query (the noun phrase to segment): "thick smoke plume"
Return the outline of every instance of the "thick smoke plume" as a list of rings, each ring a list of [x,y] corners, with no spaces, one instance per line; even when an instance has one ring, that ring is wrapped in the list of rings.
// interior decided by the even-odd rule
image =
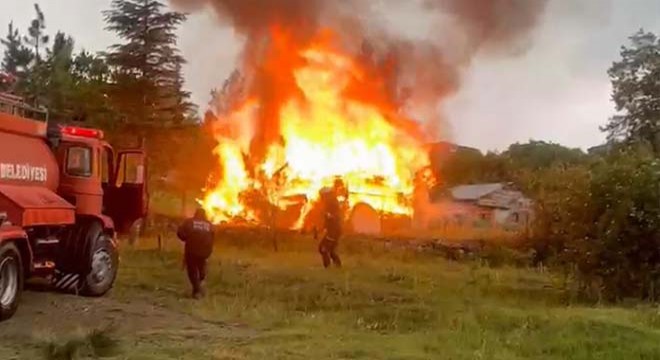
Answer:
[[[272,76],[272,57],[277,56],[277,66],[294,66],[297,59],[292,53],[289,57],[277,52],[278,42],[285,40],[273,38],[272,33],[282,34],[283,38],[303,44],[329,28],[338,39],[343,51],[354,55],[365,69],[378,72],[379,78],[384,79],[384,90],[378,92],[382,98],[370,98],[369,101],[389,104],[425,123],[441,123],[438,107],[442,100],[457,90],[460,84],[460,74],[477,54],[499,55],[519,52],[527,47],[530,34],[543,13],[547,0],[415,0],[435,20],[431,33],[421,39],[404,38],[387,27],[386,22],[378,18],[378,9],[397,4],[398,0],[371,1],[367,0],[171,0],[172,4],[187,11],[214,9],[223,24],[231,26],[245,38],[241,72],[249,94],[258,97],[261,103],[257,132],[250,153],[259,157],[266,145],[278,140],[277,112],[279,104],[296,90],[292,79],[285,76]],[[373,96],[373,94],[354,93],[350,96]]]

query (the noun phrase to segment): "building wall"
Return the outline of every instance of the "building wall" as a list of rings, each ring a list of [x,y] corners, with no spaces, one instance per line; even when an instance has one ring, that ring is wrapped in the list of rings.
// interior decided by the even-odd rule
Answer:
[[[495,209],[493,212],[493,217],[494,217],[493,221],[498,224],[505,224],[512,215],[512,211],[508,209]]]
[[[414,227],[421,230],[431,230],[440,228],[455,227],[470,227],[477,228],[500,227],[515,231],[524,229],[528,226],[531,215],[529,208],[517,205],[522,202],[517,201],[513,202],[512,208],[506,209],[480,205],[476,202],[464,202],[448,199],[436,202],[424,201],[416,201],[413,219]]]

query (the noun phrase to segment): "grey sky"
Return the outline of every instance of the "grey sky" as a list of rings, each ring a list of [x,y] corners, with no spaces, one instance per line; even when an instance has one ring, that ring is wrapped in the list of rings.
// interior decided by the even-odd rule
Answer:
[[[533,139],[555,141],[566,145],[585,148],[600,143],[605,138],[598,129],[614,111],[610,98],[610,86],[606,71],[629,36],[641,27],[660,33],[660,0],[551,0],[542,22],[532,35],[532,42],[526,53],[516,57],[478,57],[464,75],[461,91],[444,105],[444,110],[450,125],[448,136],[457,142],[487,150],[504,148],[513,142]],[[212,13],[204,12],[192,15],[180,30],[180,46],[189,63],[185,69],[187,86],[193,93],[194,100],[203,109],[209,98],[210,89],[219,86],[234,66],[241,42],[231,29],[218,26]],[[61,30],[74,36],[78,48],[101,50],[116,41],[114,35],[104,31],[101,10],[108,8],[110,0],[38,0],[45,14],[49,33]],[[388,21],[394,29],[416,37],[427,31],[428,23],[423,14],[408,6],[402,0],[395,11],[387,11]],[[10,19],[24,32],[33,16],[33,1],[19,0],[0,0],[0,25],[3,37]]]

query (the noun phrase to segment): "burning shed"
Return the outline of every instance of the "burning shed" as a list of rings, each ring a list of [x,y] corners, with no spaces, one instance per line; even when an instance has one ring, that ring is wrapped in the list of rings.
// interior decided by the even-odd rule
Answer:
[[[412,5],[421,13],[435,15],[457,31],[449,31],[443,26],[430,32],[431,38],[405,37],[388,25],[379,3],[367,1],[285,0],[277,1],[208,0],[172,0],[173,4],[192,11],[214,9],[222,25],[232,26],[244,41],[236,69],[214,96],[204,119],[213,127],[218,165],[212,175],[201,203],[216,223],[244,220],[257,223],[278,223],[270,215],[286,213],[285,227],[301,228],[318,197],[319,189],[332,185],[338,177],[345,184],[349,194],[344,203],[356,214],[356,226],[371,232],[378,230],[371,208],[381,216],[410,217],[413,213],[417,174],[430,165],[428,142],[441,137],[445,118],[438,105],[459,88],[461,73],[475,55],[502,49],[518,48],[542,14],[546,0],[507,2],[475,0],[447,0],[419,1]]]
[[[298,215],[286,227],[302,228],[321,188],[341,185],[339,191],[349,210],[360,204],[365,204],[386,214],[412,215],[410,197],[413,193],[415,173],[429,165],[425,136],[418,123],[401,112],[384,93],[382,76],[368,63],[362,63],[337,47],[333,32],[324,32],[308,43],[298,43],[291,34],[274,29],[271,35],[273,42],[265,51],[269,63],[255,75],[260,77],[248,91],[256,91],[255,96],[248,96],[245,91],[237,91],[238,95],[228,107],[224,96],[223,107],[216,107],[211,118],[218,143],[215,151],[220,160],[219,179],[210,188],[202,203],[216,223],[239,218],[265,223],[264,208],[275,207],[275,211],[287,211],[298,206]],[[278,98],[259,98],[264,80],[277,87]],[[236,76],[235,86],[245,82]]]

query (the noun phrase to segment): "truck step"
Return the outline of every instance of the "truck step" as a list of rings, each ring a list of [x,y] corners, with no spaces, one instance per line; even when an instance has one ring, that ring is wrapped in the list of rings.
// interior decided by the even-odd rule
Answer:
[[[67,292],[77,292],[80,287],[80,279],[81,281],[80,275],[76,274],[68,273],[63,273],[56,270],[55,276],[52,282],[56,289]]]
[[[35,262],[34,265],[34,269],[37,270],[53,270],[55,267],[55,263],[51,261],[44,261],[42,262]]]
[[[35,261],[33,264],[34,275],[41,277],[48,277],[52,275],[55,269],[55,263],[51,261]]]

